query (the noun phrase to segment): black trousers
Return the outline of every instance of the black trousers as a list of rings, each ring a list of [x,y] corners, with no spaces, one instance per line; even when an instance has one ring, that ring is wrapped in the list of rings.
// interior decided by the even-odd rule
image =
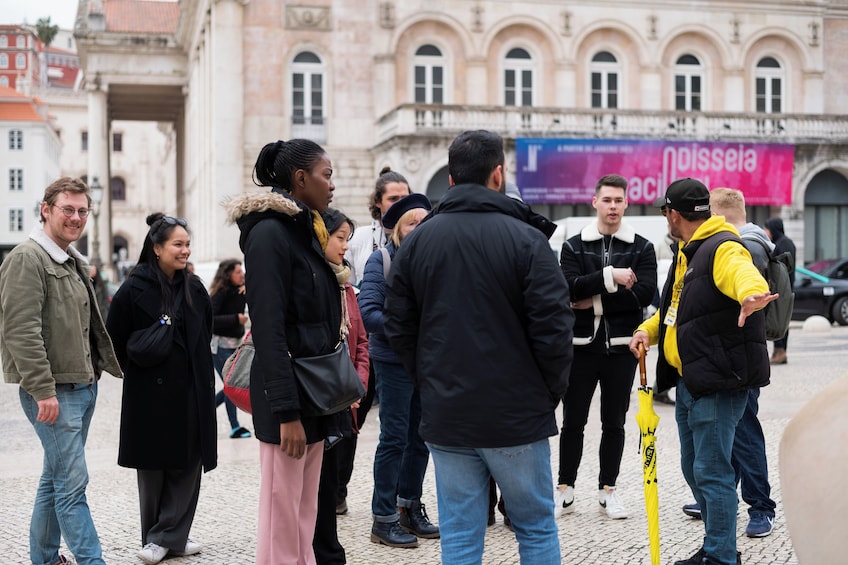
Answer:
[[[569,384],[563,404],[564,415],[562,432],[560,436],[560,459],[558,483],[574,486],[583,452],[584,432],[595,390],[599,383],[601,391],[600,404],[602,434],[599,450],[600,470],[598,481],[599,489],[605,486],[615,486],[620,467],[625,437],[624,426],[636,369],[637,359],[629,353],[607,355],[581,352],[576,346],[571,370]]]
[[[317,515],[315,533],[313,540],[313,548],[318,565],[344,565],[346,561],[344,549],[339,542],[337,534],[336,495],[338,484],[338,457],[337,446],[325,451],[322,465],[319,483]]]
[[[141,522],[142,546],[151,543],[177,551],[184,551],[198,503],[202,471],[199,455],[191,467],[180,470],[137,470]]]

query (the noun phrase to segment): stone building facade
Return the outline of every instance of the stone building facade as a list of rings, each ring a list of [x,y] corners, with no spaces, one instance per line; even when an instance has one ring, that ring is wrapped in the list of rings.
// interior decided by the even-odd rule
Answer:
[[[238,254],[236,230],[225,226],[220,201],[252,187],[251,169],[261,146],[277,139],[308,136],[325,146],[337,172],[335,205],[359,221],[368,221],[366,202],[377,172],[386,164],[408,176],[413,189],[438,200],[447,188],[447,146],[459,131],[476,127],[502,133],[508,150],[507,172],[514,179],[521,161],[515,151],[516,141],[548,138],[785,144],[795,147],[788,200],[752,207],[751,217],[759,222],[779,213],[805,261],[848,254],[848,97],[838,95],[848,89],[848,3],[844,0],[691,2],[664,0],[646,4],[620,0],[507,2],[500,0],[319,0],[291,2],[276,0],[182,0],[178,3],[95,0],[81,3],[76,37],[89,90],[89,132],[99,131],[89,150],[89,173],[108,178],[107,134],[114,119],[167,121],[175,124],[176,210],[193,222],[195,257],[206,262]],[[547,202],[537,207],[554,218],[588,213],[585,202]],[[655,213],[643,203],[629,213]]]

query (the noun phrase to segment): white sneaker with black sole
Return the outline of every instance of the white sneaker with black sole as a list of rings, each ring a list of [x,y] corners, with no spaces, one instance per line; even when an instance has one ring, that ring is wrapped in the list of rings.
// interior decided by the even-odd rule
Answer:
[[[616,487],[605,486],[598,491],[599,501],[599,511],[606,513],[609,518],[614,519],[623,519],[628,518],[629,514],[620,496],[616,491]]]
[[[555,519],[563,515],[574,511],[574,487],[567,485],[558,485],[554,491],[555,513]]]

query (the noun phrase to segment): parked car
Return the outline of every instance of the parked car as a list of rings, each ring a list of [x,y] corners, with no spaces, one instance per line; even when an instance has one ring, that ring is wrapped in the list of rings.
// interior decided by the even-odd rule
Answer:
[[[848,325],[848,258],[819,261],[805,267],[796,269],[794,287],[795,299],[792,320],[803,320],[810,316],[817,315],[824,317],[843,326]]]

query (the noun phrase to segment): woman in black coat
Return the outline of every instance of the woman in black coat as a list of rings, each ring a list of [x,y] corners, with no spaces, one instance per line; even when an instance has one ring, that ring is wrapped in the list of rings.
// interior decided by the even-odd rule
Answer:
[[[209,290],[212,305],[213,321],[213,364],[222,381],[224,377],[223,368],[227,360],[235,351],[245,333],[246,314],[245,277],[241,261],[234,259],[227,259],[220,263]],[[236,407],[221,389],[216,395],[215,400],[216,408],[224,402],[231,429],[230,437],[234,439],[251,437],[250,431],[240,425]]]
[[[290,357],[309,357],[331,353],[339,342],[342,319],[338,281],[323,255],[329,236],[319,212],[325,211],[333,198],[332,165],[324,149],[310,140],[297,139],[266,144],[261,151],[254,169],[255,182],[272,188],[270,192],[246,194],[227,203],[229,221],[237,223],[241,232],[240,245],[245,257],[247,295],[255,353],[251,371],[250,393],[255,437],[260,440],[261,475],[256,565],[278,565],[315,562],[312,545],[317,513],[319,480],[324,450],[324,438],[339,434],[344,413],[322,417],[304,416]]]
[[[113,298],[107,321],[107,327],[124,374],[118,464],[137,469],[143,545],[137,556],[147,564],[159,563],[166,555],[187,555],[198,553],[203,547],[188,538],[197,505],[202,470],[209,472],[217,466],[217,430],[214,400],[214,375],[209,347],[212,325],[211,304],[203,283],[185,268],[190,252],[190,238],[185,220],[157,213],[147,217],[149,228],[137,265]],[[174,328],[170,351],[162,362],[151,366],[151,356],[130,356],[127,345],[133,332],[147,329],[165,314]]]

